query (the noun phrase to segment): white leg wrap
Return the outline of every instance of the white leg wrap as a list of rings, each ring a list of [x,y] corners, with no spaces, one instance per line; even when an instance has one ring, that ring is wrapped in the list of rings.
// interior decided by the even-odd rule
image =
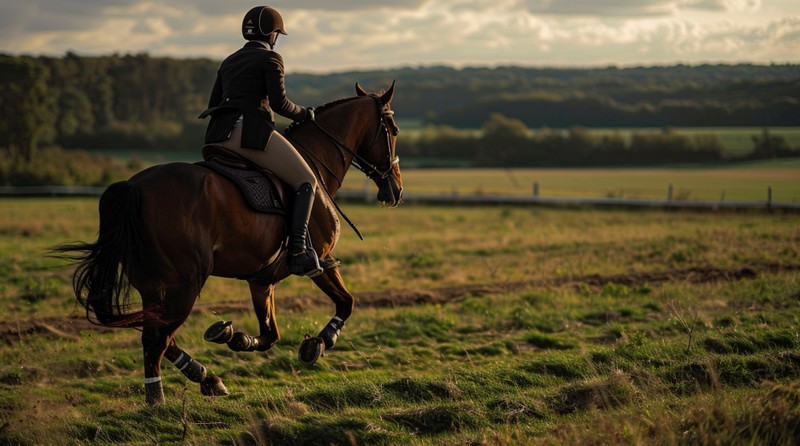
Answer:
[[[145,378],[143,382],[147,385],[149,384],[153,384],[161,382],[161,377],[160,376],[156,377]]]

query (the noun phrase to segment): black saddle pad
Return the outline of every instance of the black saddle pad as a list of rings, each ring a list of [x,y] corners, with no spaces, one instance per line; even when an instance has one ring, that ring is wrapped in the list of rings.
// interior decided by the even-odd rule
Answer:
[[[209,160],[195,163],[195,164],[212,170],[232,181],[242,193],[249,207],[256,211],[286,215],[286,210],[284,205],[281,201],[275,184],[263,174],[255,170],[246,170],[233,168],[216,162],[213,157]]]

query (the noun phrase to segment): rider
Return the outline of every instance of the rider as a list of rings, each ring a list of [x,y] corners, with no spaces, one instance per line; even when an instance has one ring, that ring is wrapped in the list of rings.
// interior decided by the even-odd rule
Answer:
[[[205,144],[216,143],[272,172],[296,191],[291,218],[288,264],[290,274],[314,276],[322,272],[317,255],[308,238],[308,223],[313,205],[317,183],[316,177],[303,158],[286,138],[276,131],[273,111],[294,121],[314,120],[314,108],[298,106],[287,98],[284,82],[284,67],[281,55],[273,50],[279,34],[286,34],[282,17],[273,7],[258,6],[249,10],[243,18],[242,35],[249,42],[224,60],[219,68],[207,109],[200,115],[201,119],[211,115],[205,137]]]

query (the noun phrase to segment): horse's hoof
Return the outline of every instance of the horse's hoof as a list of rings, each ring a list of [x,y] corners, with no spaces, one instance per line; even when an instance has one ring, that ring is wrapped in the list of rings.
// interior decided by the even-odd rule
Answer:
[[[205,378],[200,384],[202,394],[208,396],[224,396],[229,395],[228,390],[222,382],[220,378],[215,375],[210,375]]]
[[[153,383],[145,383],[145,398],[147,406],[155,406],[163,404],[165,401],[162,384],[160,381]]]
[[[323,354],[325,347],[324,341],[319,337],[310,337],[307,334],[299,349],[299,361],[308,367],[312,367]]]
[[[231,340],[227,344],[230,349],[234,351],[250,351],[255,350],[258,346],[258,340],[244,333],[240,332],[235,332]]]
[[[218,321],[208,328],[204,334],[204,340],[211,342],[222,344],[227,344],[232,339],[233,335],[232,321],[222,322],[224,321]]]

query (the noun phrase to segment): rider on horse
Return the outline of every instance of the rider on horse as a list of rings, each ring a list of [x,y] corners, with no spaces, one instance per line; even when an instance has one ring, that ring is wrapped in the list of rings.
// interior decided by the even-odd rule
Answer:
[[[295,194],[291,220],[288,265],[290,274],[314,276],[322,272],[317,255],[308,238],[308,225],[318,180],[303,158],[286,138],[275,130],[274,112],[296,121],[314,120],[314,108],[299,106],[288,99],[285,89],[283,61],[281,55],[273,50],[279,34],[286,34],[283,20],[278,11],[270,7],[258,6],[248,11],[243,19],[242,35],[249,42],[224,60],[219,68],[207,109],[201,114],[201,118],[211,116],[205,137],[205,144],[216,144],[236,153],[264,169],[269,170],[295,190]]]

